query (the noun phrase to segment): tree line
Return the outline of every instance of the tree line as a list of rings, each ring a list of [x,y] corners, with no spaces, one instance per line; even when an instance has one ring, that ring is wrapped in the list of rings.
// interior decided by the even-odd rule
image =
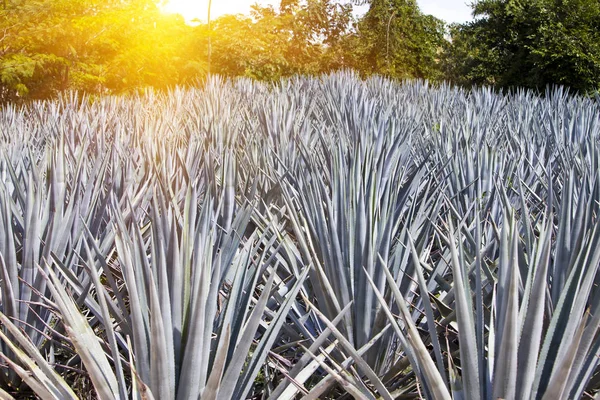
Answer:
[[[149,87],[162,89],[177,85],[197,84],[210,72],[226,76],[242,76],[263,80],[274,80],[297,74],[313,75],[341,69],[352,69],[364,76],[379,74],[399,79],[414,78],[451,82],[462,86],[489,85],[499,88],[525,87],[543,90],[549,84],[564,85],[586,95],[600,90],[600,2],[596,0],[480,0],[472,3],[474,21],[451,25],[420,10],[415,0],[369,0],[367,12],[358,17],[353,12],[354,3],[341,0],[282,0],[277,7],[254,6],[250,15],[225,15],[207,24],[187,25],[182,16],[162,13],[159,0],[3,0],[0,4],[0,102],[50,98],[65,90],[75,90],[95,95],[126,93]]]

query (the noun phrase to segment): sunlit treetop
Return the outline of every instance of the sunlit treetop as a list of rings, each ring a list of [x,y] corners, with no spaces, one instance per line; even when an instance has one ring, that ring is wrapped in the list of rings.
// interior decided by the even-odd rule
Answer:
[[[209,0],[166,0],[161,7],[164,12],[177,13],[183,16],[187,22],[197,20],[202,22],[206,22],[208,18],[208,12]],[[214,0],[211,4],[211,20],[227,14],[249,14],[253,4],[266,5],[278,5],[280,1],[274,0],[234,0],[220,1]]]

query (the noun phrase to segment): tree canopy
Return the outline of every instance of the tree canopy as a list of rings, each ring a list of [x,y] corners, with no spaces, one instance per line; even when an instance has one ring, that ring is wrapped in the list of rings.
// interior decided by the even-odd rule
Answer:
[[[470,23],[451,27],[452,44],[447,46],[445,69],[449,79],[462,84],[489,84],[504,88],[523,87],[542,89],[551,84],[564,85],[582,93],[590,93],[600,89],[600,2],[596,0],[479,0],[473,5],[474,21]]]
[[[415,0],[369,0],[367,12],[357,17],[350,0],[281,0],[278,7],[254,6],[251,15],[225,15],[210,24],[188,25],[181,16],[162,13],[159,0],[4,0],[0,4],[0,102],[50,98],[63,90],[75,90],[93,94],[125,93],[149,86],[159,88],[198,83],[208,74],[208,41],[211,40],[211,72],[227,76],[244,76],[262,80],[273,80],[296,74],[318,74],[340,69],[354,69],[364,76],[380,74],[399,79],[420,78],[435,81],[447,80],[465,86],[487,84],[502,88],[518,86],[542,88],[549,84],[565,85],[585,94],[600,89],[600,3],[596,0],[478,0],[473,5],[474,21],[466,24],[446,26],[444,22],[421,11]]]
[[[373,0],[366,14],[358,23],[358,32],[361,44],[359,51],[363,53],[363,57],[359,57],[359,70],[371,73],[386,73],[387,75],[404,78],[422,78],[435,79],[440,77],[438,65],[439,52],[444,40],[444,22],[430,15],[423,14],[418,7],[415,0]]]
[[[227,76],[245,76],[263,80],[273,80],[296,74],[318,74],[344,68],[352,68],[364,75],[378,73],[401,78],[414,77],[436,79],[440,77],[436,57],[439,52],[443,35],[443,23],[420,12],[414,0],[374,0],[365,16],[358,18],[353,13],[353,3],[331,0],[282,0],[277,8],[254,6],[251,15],[226,15],[213,22],[210,27],[205,24],[190,26],[180,16],[161,13],[158,0],[5,0],[0,10],[0,101],[48,98],[64,90],[75,90],[98,94],[127,92],[148,86],[159,88],[191,83],[203,79],[208,70],[208,38],[211,38],[211,72]]]
[[[66,89],[97,93],[120,92],[143,86],[164,87],[173,83],[182,83],[202,70],[202,66],[194,64],[194,57],[186,57],[194,53],[188,35],[189,29],[180,16],[162,14],[154,0],[6,0],[0,13],[0,99],[13,100],[17,98],[46,98]]]

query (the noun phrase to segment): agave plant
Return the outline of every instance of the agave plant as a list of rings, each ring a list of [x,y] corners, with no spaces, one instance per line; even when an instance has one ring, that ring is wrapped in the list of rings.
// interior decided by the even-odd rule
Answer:
[[[48,159],[37,159],[34,152],[30,150],[27,163],[14,160],[6,154],[3,163],[8,178],[0,183],[0,219],[2,226],[0,237],[0,265],[2,296],[1,311],[23,330],[35,347],[48,354],[49,360],[54,358],[53,341],[47,340],[48,326],[52,324],[53,315],[43,303],[43,298],[50,294],[38,266],[45,267],[55,257],[68,266],[74,265],[81,249],[85,223],[106,246],[104,232],[106,226],[105,201],[106,195],[101,188],[105,178],[108,158],[98,161],[97,169],[89,171],[85,168],[86,145],[70,148],[62,136],[48,141]],[[11,369],[7,375],[2,374],[3,387],[19,387],[18,378]],[[84,286],[89,283],[77,268],[73,267],[72,273],[78,275]],[[4,346],[3,353],[9,355],[13,353]]]
[[[446,290],[420,285],[421,311],[411,315],[404,296],[397,290],[392,274],[387,272],[388,283],[394,293],[399,319],[380,290],[378,297],[398,335],[406,341],[405,351],[424,358],[411,357],[415,372],[422,368],[419,379],[425,392],[437,398],[578,398],[595,390],[589,379],[597,372],[598,299],[594,289],[600,260],[598,252],[597,187],[597,146],[589,141],[582,147],[562,147],[577,167],[566,167],[561,159],[545,166],[538,158],[522,164],[505,163],[497,165],[499,174],[489,174],[489,166],[496,163],[483,162],[490,153],[486,150],[478,153],[473,162],[465,158],[466,169],[455,168],[461,164],[447,164],[448,175],[446,209],[450,211],[447,224],[443,220],[437,225],[432,245],[424,248],[437,248],[442,257],[432,257],[431,252],[418,252],[410,239],[405,245],[412,249],[415,267],[425,276],[431,271],[443,271],[450,267],[453,283]],[[426,316],[427,322],[433,317],[446,329],[446,339],[438,342],[448,355],[447,367],[433,369],[438,353],[429,355],[422,341],[438,341],[440,330],[424,323],[420,316]],[[513,175],[518,183],[498,181],[496,185],[484,184],[484,177]],[[414,334],[419,327],[429,332],[423,339]],[[428,298],[435,299],[433,315],[427,306]],[[466,199],[478,199],[473,203],[464,202],[461,193],[470,192]],[[447,375],[450,387],[442,385]],[[501,172],[506,166],[512,173]],[[472,184],[467,181],[470,172]],[[455,161],[463,158],[455,155]]]
[[[580,398],[599,394],[598,359],[599,171],[600,108],[596,99],[573,96],[558,87],[540,96],[522,89],[505,95],[486,88],[466,90],[419,81],[399,83],[375,76],[363,81],[349,71],[314,78],[294,77],[269,85],[245,79],[227,80],[212,75],[202,87],[93,99],[75,95],[0,110],[0,398],[23,397],[31,390],[44,399],[81,397],[80,381],[100,398],[264,398],[279,399],[308,398]]]
[[[298,315],[308,330],[305,334],[314,339],[315,343],[323,343],[333,331],[333,339],[343,344],[326,356],[340,365],[356,367],[358,380],[366,378],[380,395],[391,398],[388,388],[399,372],[410,367],[408,362],[399,360],[395,353],[400,342],[389,328],[383,309],[378,306],[376,294],[367,277],[372,278],[378,288],[383,291],[386,282],[383,266],[389,263],[404,293],[409,294],[414,286],[410,279],[414,274],[406,249],[396,245],[398,238],[406,236],[411,228],[407,221],[414,219],[414,231],[423,221],[417,221],[430,212],[433,219],[437,208],[436,199],[429,194],[435,189],[422,178],[428,173],[422,166],[427,154],[416,158],[411,137],[412,132],[419,127],[419,119],[412,108],[404,111],[405,123],[393,125],[391,116],[394,112],[387,108],[378,109],[375,102],[370,103],[366,86],[351,82],[352,91],[337,103],[328,102],[321,119],[339,128],[314,143],[296,140],[303,162],[288,166],[287,184],[282,190],[291,230],[301,259],[315,265],[303,292],[315,306]],[[271,395],[271,399],[290,392],[291,381],[296,386],[307,381],[306,368],[310,361],[315,365],[317,359],[303,357],[290,372],[294,380],[282,382]],[[330,375],[307,396],[316,396],[337,380]],[[345,383],[363,396],[372,397],[371,390],[364,384]],[[420,232],[425,238],[428,234],[427,224]]]
[[[197,215],[197,196],[194,188],[190,188],[186,197],[182,225],[177,227],[176,217],[158,196],[153,213],[151,231],[145,232],[141,226],[127,227],[117,218],[117,247],[128,297],[131,301],[127,329],[132,335],[138,373],[141,380],[147,384],[156,398],[175,399],[197,398],[200,393],[207,398],[228,397],[243,398],[251,390],[252,384],[274,341],[301,283],[301,275],[281,301],[281,306],[270,311],[268,325],[263,333],[264,315],[267,304],[278,284],[274,285],[277,266],[265,262],[265,254],[256,254],[262,245],[268,246],[263,237],[251,234],[240,249],[241,236],[245,232],[252,209],[246,207],[239,210],[225,236],[221,236],[221,229],[214,214],[215,205],[210,196],[201,200],[202,207]],[[261,293],[258,298],[253,297],[258,289]],[[226,207],[225,202],[221,202],[218,207]]]

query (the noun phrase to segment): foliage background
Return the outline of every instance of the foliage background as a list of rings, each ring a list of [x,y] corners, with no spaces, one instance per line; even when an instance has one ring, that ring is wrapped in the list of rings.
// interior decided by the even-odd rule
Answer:
[[[566,85],[581,93],[594,93],[600,86],[600,3],[592,0],[480,0],[473,3],[474,21],[461,25],[447,25],[441,20],[421,12],[415,0],[369,0],[367,12],[359,16],[353,10],[356,3],[336,0],[282,0],[277,8],[254,6],[251,15],[225,15],[209,25],[201,23],[187,25],[182,16],[162,13],[159,0],[5,0],[0,5],[0,102],[50,98],[67,89],[98,95],[132,92],[148,86],[161,89],[178,85],[194,85],[204,80],[208,72],[208,43],[210,38],[212,51],[211,72],[226,76],[241,76],[270,81],[297,74],[314,75],[341,69],[354,69],[363,77],[378,74],[400,79],[419,78],[436,82],[445,80],[468,87],[475,85],[492,85],[498,88],[525,87],[544,90],[548,84]]]

